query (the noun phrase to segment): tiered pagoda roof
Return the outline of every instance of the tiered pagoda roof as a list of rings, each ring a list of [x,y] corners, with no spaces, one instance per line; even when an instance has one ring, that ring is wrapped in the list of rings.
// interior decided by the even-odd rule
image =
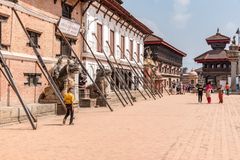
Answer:
[[[212,49],[202,54],[194,59],[195,61],[199,63],[210,62],[224,61],[228,61],[229,59],[227,55],[227,50],[225,50],[226,44],[230,43],[230,38],[226,36],[219,33],[219,29],[218,32],[214,35],[207,38],[206,40],[209,45],[211,45]]]

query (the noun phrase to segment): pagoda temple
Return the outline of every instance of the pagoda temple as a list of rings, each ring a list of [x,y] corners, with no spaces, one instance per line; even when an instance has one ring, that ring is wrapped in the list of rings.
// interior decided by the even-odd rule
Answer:
[[[221,34],[218,29],[216,34],[206,39],[208,45],[210,45],[212,49],[202,54],[194,59],[196,63],[201,63],[203,64],[202,69],[203,78],[205,82],[206,83],[211,81],[212,85],[216,87],[224,83],[228,82],[228,77],[232,76],[231,75],[231,63],[229,58],[228,57],[228,51],[224,48],[226,48],[226,45],[230,43],[230,38],[226,36]]]

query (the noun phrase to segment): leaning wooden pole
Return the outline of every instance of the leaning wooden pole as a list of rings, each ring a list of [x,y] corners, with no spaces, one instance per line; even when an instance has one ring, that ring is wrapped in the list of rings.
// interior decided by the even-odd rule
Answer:
[[[150,66],[152,73],[153,73],[155,77],[157,77],[156,73],[155,73],[151,67]],[[164,89],[168,94],[169,96],[170,94],[165,87],[163,87]],[[147,71],[146,73],[149,78],[151,78],[151,77]],[[140,61],[141,65],[143,65],[142,62],[141,63]],[[135,54],[136,54],[136,53],[135,52]]]
[[[30,43],[37,58],[38,62],[37,64],[38,64],[42,72],[49,83],[58,99],[62,105],[62,106],[66,113],[66,107],[64,102],[63,97],[60,92],[59,89],[53,79],[48,71],[46,66],[41,56],[36,47],[36,43],[35,45],[34,43],[30,37],[30,36],[27,31],[25,27],[18,14],[14,8],[11,9],[14,11],[14,12],[21,26],[30,42]]]
[[[139,69],[140,70],[141,70],[144,75],[144,72],[138,64],[133,55],[132,58],[137,65]],[[163,95],[156,90],[157,95],[161,98]],[[148,80],[150,79],[147,79],[148,82],[150,82],[150,84],[152,83]],[[128,50],[128,52],[129,52],[129,51]]]
[[[14,83],[13,85],[12,83],[5,72],[1,69],[1,71],[5,78],[8,82],[9,84],[12,88],[15,93],[19,91],[17,89]],[[34,122],[37,122],[37,120],[31,112],[29,108],[27,106],[26,108],[28,111],[30,115]],[[9,68],[8,71],[11,75],[11,78],[13,78],[13,77],[10,71],[9,72]]]
[[[109,48],[115,62],[118,69],[120,70],[120,66],[123,71],[123,67],[121,63],[118,63],[115,57],[111,47],[110,46],[109,42],[107,40],[106,42]],[[144,95],[137,86],[136,88],[141,95],[146,101],[147,99]],[[130,76],[127,74],[128,79],[130,79],[131,83],[133,83],[134,85],[134,83]]]
[[[136,100],[135,99],[131,93],[126,83],[120,74],[117,69],[115,69],[112,63],[109,59],[107,55],[103,49],[103,53],[108,63],[111,68],[117,75],[120,81],[124,86],[124,87],[126,90],[126,91],[124,90],[126,95],[128,99],[132,106],[134,104],[132,103]],[[100,43],[98,39],[95,34],[93,34],[98,44],[99,46],[100,44]],[[130,98],[129,96],[130,94]]]
[[[114,85],[110,84],[111,85],[113,90],[124,107],[125,107],[125,105],[122,100],[123,99],[126,104],[128,104],[127,100],[125,98],[122,94],[120,90],[113,79],[112,78],[111,76],[109,77],[106,76],[107,79],[109,83],[114,83],[112,84]],[[100,64],[100,68],[103,68],[104,70],[104,66],[101,61],[97,59],[96,61]],[[119,92],[120,96],[118,94]],[[121,95],[122,99],[120,97]]]
[[[66,38],[65,36],[56,24],[55,25],[56,29],[57,29],[63,38],[63,40],[67,43],[68,47],[69,47],[76,58],[78,62],[83,70],[87,75],[96,88],[99,93],[103,99],[106,103],[107,107],[110,109],[111,113],[113,110],[107,100],[103,93],[98,86],[94,81],[83,64],[77,55],[75,51],[72,47],[69,42]],[[82,33],[80,33],[85,43],[86,42],[87,42]]]
[[[127,58],[125,54],[123,54],[125,59],[126,59],[130,67],[131,69],[132,67],[132,69],[137,77],[138,77],[138,80],[141,84],[141,81],[144,86],[144,83],[148,92],[149,92],[154,100],[156,100],[156,98],[153,93],[152,93],[150,88],[149,88],[147,84],[145,84],[144,80],[143,81],[142,76],[141,78],[139,73],[137,73],[137,72],[133,66],[132,65],[128,58]],[[118,47],[121,51],[122,54],[123,52],[119,45],[118,46]],[[149,95],[149,94],[147,95],[151,98]]]
[[[6,79],[9,83],[12,88],[13,86],[13,89],[17,96],[22,106],[31,125],[33,130],[36,130],[36,127],[33,121],[32,117],[30,113],[30,111],[23,101],[22,97],[21,97],[19,92],[12,77],[12,75],[8,67],[5,62],[2,54],[0,50],[0,63],[2,67],[1,69],[0,67],[0,69],[4,76],[6,76]],[[4,72],[3,70],[4,68]]]

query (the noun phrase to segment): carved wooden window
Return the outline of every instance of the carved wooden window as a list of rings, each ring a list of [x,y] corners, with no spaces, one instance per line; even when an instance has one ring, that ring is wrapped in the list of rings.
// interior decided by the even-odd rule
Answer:
[[[111,50],[113,53],[114,54],[115,52],[115,40],[114,37],[115,39],[114,32],[113,30],[110,30],[110,44]],[[111,54],[112,56],[112,53]],[[114,56],[114,55],[113,55],[113,56]]]
[[[41,34],[33,31],[27,30],[30,37],[36,47],[36,48],[40,48],[39,42],[39,38]],[[26,44],[29,46],[32,47],[31,43],[30,42]]]
[[[67,18],[71,19],[72,7],[72,6],[65,3],[63,3],[62,6],[62,16]]]
[[[134,60],[133,59],[133,40],[130,40],[130,61]]]
[[[41,73],[24,73],[24,77],[25,76],[27,81],[23,84],[25,85],[32,86],[35,86],[42,85],[41,81],[40,83]]]
[[[102,52],[103,44],[103,30],[102,25],[98,23],[97,26],[97,32],[96,36],[99,42],[99,44],[97,41],[97,52]]]

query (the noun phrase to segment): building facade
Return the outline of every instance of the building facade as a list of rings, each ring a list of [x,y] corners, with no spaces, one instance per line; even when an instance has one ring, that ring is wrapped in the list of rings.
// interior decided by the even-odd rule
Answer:
[[[107,0],[101,0],[99,1],[95,1],[89,6],[86,3],[85,8],[89,7],[85,14],[83,18],[83,23],[86,29],[85,33],[85,37],[96,57],[102,62],[105,68],[110,68],[105,57],[103,52],[105,52],[109,58],[116,68],[116,66],[112,56],[115,56],[118,62],[123,65],[124,69],[120,71],[123,75],[129,75],[134,81],[134,74],[131,70],[126,58],[130,61],[133,66],[137,68],[136,63],[133,61],[136,60],[140,67],[142,67],[143,59],[142,53],[144,52],[144,38],[147,34],[151,34],[153,32],[134,17],[121,5],[123,1]],[[99,67],[91,54],[89,49],[85,43],[84,47],[84,51],[82,55],[82,60],[83,60],[88,71],[93,79],[97,78],[96,77],[96,72]],[[129,81],[128,76],[124,76],[124,79],[128,85],[130,89],[134,89],[134,84]],[[112,77],[117,85],[121,88],[118,78],[113,72]],[[88,86],[91,82],[88,79]]]
[[[228,56],[228,50],[225,49],[226,45],[230,43],[230,38],[224,35],[223,35],[218,31],[215,35],[211,36],[206,39],[207,43],[211,46],[212,49],[202,54],[194,59],[196,63],[201,63],[202,65],[202,75],[205,85],[207,82],[211,82],[214,87],[215,87],[226,84],[229,80],[228,80],[231,75],[231,62]]]
[[[175,84],[180,82],[181,71],[183,56],[184,58],[187,54],[179,50],[165,41],[161,38],[155,35],[151,35],[146,38],[144,43],[145,45],[145,51],[144,56],[145,58],[149,57],[154,61],[155,67],[155,72],[162,78],[162,82],[163,86],[169,88],[171,87],[173,83]],[[147,65],[145,67],[146,72],[150,72]]]
[[[29,104],[38,102],[39,95],[48,84],[37,64],[37,58],[35,55],[27,37],[24,32],[12,9],[15,8],[27,30],[31,38],[36,45],[49,70],[53,67],[57,60],[57,57],[62,55],[71,56],[71,51],[58,32],[55,27],[61,17],[74,20],[76,22],[81,24],[82,18],[82,2],[77,0],[68,0],[64,1],[56,0],[50,0],[46,1],[38,0],[20,0],[16,1],[12,0],[0,0],[0,39],[1,51],[12,73],[13,77],[25,103]],[[3,75],[0,72],[0,106],[10,106],[19,104],[18,100],[10,86],[8,84]],[[82,41],[80,36],[74,37],[66,35],[72,46],[80,58],[82,50]]]

